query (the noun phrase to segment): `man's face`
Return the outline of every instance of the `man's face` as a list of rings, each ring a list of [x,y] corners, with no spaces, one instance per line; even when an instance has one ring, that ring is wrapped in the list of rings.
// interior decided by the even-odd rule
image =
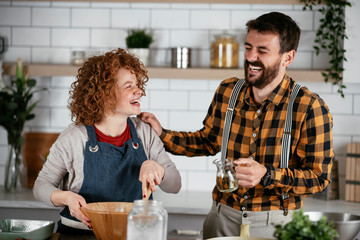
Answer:
[[[278,35],[270,33],[260,33],[255,30],[251,30],[248,34],[245,43],[244,65],[245,75],[246,80],[250,85],[255,87],[261,89],[272,82],[279,74],[279,69],[282,63],[283,55],[284,54],[280,54],[280,44]]]

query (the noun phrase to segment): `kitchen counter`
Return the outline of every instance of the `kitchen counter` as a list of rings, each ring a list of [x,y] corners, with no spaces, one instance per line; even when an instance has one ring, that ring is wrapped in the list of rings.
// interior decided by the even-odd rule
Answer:
[[[185,214],[189,213],[196,214],[207,214],[210,208],[212,203],[211,192],[187,192],[185,191],[178,194],[167,194],[160,191],[154,192],[154,199],[158,199],[163,201],[164,205],[168,212],[175,213],[181,213]],[[360,202],[349,202],[342,200],[322,200],[309,197],[304,198],[304,203],[303,205],[304,211],[313,211],[336,212],[345,212],[360,215]]]
[[[192,236],[177,235],[175,230],[190,230],[199,233],[202,228],[202,224],[208,213],[212,203],[211,192],[196,192],[182,191],[178,194],[167,194],[158,189],[153,195],[154,199],[162,201],[169,215],[168,222],[168,240],[188,240],[199,239],[200,234]],[[59,208],[49,206],[34,199],[31,189],[26,188],[17,190],[16,192],[10,193],[5,192],[3,187],[0,187],[0,219],[13,218],[39,220],[49,220],[57,222],[59,219]],[[351,202],[347,202],[343,200],[331,200],[327,201],[311,198],[304,198],[304,211],[311,211],[338,212],[345,212],[360,215],[360,203]],[[51,239],[78,240],[96,240],[93,236],[61,236],[55,236]]]
[[[170,213],[177,214],[190,214],[207,215],[212,203],[211,192],[194,192],[182,191],[178,194],[171,194],[165,193],[160,190],[155,191],[152,196],[156,200],[162,201],[166,210]],[[3,187],[0,187],[0,208],[18,208],[41,209],[58,210],[58,208],[49,206],[34,199],[31,189],[27,188],[20,189],[12,193],[5,192]],[[349,202],[342,200],[331,200],[327,201],[318,199],[310,198],[304,198],[304,210],[307,211],[320,211],[319,210],[327,212],[346,212],[360,215],[360,203],[354,202]]]

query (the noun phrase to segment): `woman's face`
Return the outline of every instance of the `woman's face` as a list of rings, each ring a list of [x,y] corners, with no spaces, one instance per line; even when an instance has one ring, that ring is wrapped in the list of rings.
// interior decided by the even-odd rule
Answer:
[[[137,82],[136,75],[131,73],[128,69],[121,68],[115,77],[117,81],[115,85],[116,106],[115,113],[124,115],[126,117],[133,115],[137,115],[141,113],[140,104],[140,99],[142,96],[142,90],[138,87]]]

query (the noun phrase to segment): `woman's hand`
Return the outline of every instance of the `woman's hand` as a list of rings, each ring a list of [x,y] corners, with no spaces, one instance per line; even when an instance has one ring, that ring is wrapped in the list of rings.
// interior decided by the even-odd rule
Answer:
[[[80,195],[76,193],[69,191],[65,191],[57,190],[53,192],[51,196],[51,200],[55,206],[59,206],[66,205],[69,207],[70,214],[74,217],[81,221],[84,224],[91,230],[92,226],[90,222],[90,219],[86,217],[86,216],[80,209],[81,207],[88,208],[87,204],[84,198]]]
[[[156,185],[159,185],[164,177],[165,171],[164,167],[152,160],[147,160],[145,161],[144,161],[141,167],[139,177],[139,181],[142,182],[142,192],[144,197],[149,197],[147,196],[147,191],[148,185],[154,193],[155,190],[156,192]]]

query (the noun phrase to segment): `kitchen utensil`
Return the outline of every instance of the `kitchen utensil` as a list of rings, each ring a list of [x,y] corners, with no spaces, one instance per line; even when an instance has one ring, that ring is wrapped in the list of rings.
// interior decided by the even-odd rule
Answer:
[[[339,235],[339,240],[351,240],[355,239],[355,236],[360,233],[360,215],[355,215],[347,213],[322,212],[304,212],[305,215],[308,215],[310,220],[313,221],[319,221],[321,217],[325,216],[326,217],[328,221],[333,221],[335,229],[338,231]]]
[[[234,169],[233,163],[231,160],[225,159],[225,161],[222,161],[221,159],[217,159],[213,161],[213,164],[215,164],[217,168],[216,179],[216,183],[217,187],[220,192],[230,192],[234,191],[238,188],[238,184],[236,176],[235,177],[236,173]]]
[[[174,48],[171,48],[171,65],[172,67],[181,68],[187,68],[191,67],[191,50],[190,48],[182,47],[178,47]]]
[[[131,211],[128,216],[127,235],[127,240],[136,240],[140,239],[153,240],[166,240],[167,236],[167,221],[168,215],[166,211],[163,207],[162,202],[154,200],[135,200],[133,209]]]
[[[3,240],[25,239],[38,240],[45,240],[52,236],[53,231],[55,223],[52,221],[25,220],[18,219],[4,219],[0,221],[0,239]]]
[[[122,240],[126,240],[127,232],[127,217],[133,206],[133,203],[125,202],[97,202],[88,204],[88,208],[81,208],[81,210],[91,221],[93,229],[95,235],[98,240],[112,240],[117,239]]]
[[[152,192],[151,188],[150,187],[149,185],[147,188],[147,192],[145,197],[143,197],[143,200],[148,200]]]

